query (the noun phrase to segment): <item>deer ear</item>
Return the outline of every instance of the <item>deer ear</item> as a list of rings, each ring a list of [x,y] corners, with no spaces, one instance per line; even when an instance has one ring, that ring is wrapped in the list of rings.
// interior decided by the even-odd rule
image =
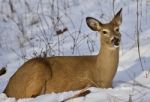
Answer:
[[[117,14],[115,16],[113,20],[114,21],[118,24],[116,25],[120,25],[122,22],[122,7]]]
[[[86,24],[87,22],[88,27],[95,31],[100,31],[101,29],[102,24],[96,19],[91,17],[87,17],[86,20]]]

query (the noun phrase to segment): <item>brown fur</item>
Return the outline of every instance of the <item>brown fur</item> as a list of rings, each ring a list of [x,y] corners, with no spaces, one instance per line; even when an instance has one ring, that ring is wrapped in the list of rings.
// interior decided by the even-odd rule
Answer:
[[[76,90],[84,88],[88,86],[93,86],[105,88],[112,87],[112,81],[116,72],[118,66],[119,56],[119,47],[113,47],[111,42],[111,38],[114,37],[120,37],[120,33],[115,31],[114,30],[115,27],[119,27],[119,22],[121,18],[121,10],[110,23],[106,24],[102,24],[98,21],[95,19],[90,18],[86,20],[88,25],[91,29],[101,32],[101,49],[98,55],[94,56],[60,56],[44,58],[34,58],[30,60],[23,64],[11,78],[4,92],[5,93],[9,96],[12,97],[19,98],[34,97],[38,95],[47,93],[56,92],[60,92],[72,90]],[[110,30],[109,31],[107,35],[103,34],[102,34],[104,29]]]

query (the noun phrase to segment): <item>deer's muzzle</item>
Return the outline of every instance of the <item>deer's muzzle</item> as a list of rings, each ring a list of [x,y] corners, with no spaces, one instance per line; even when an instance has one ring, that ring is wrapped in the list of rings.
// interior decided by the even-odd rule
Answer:
[[[120,43],[120,38],[118,38],[114,37],[111,41],[111,43],[112,43],[114,47],[119,47]]]

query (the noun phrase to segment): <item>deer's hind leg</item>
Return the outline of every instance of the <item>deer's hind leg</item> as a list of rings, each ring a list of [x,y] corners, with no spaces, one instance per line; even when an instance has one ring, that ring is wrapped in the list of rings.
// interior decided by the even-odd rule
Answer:
[[[26,97],[35,97],[42,94],[45,94],[46,86],[46,80],[37,79],[39,80],[35,79],[31,80],[33,81],[28,82],[28,84],[26,88]]]
[[[42,94],[45,94],[46,89],[46,85],[47,81],[51,79],[51,72],[49,68],[50,67],[44,64],[39,65],[37,68],[34,69],[39,70],[35,73],[34,73],[30,76],[30,80],[28,80],[27,85],[25,90],[26,92],[26,97],[35,97]]]

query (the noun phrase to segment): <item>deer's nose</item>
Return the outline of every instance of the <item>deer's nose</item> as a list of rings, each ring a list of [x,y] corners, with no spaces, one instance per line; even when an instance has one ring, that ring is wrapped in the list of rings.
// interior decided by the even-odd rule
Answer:
[[[116,46],[119,46],[120,42],[120,38],[114,37],[111,41],[112,44]]]

